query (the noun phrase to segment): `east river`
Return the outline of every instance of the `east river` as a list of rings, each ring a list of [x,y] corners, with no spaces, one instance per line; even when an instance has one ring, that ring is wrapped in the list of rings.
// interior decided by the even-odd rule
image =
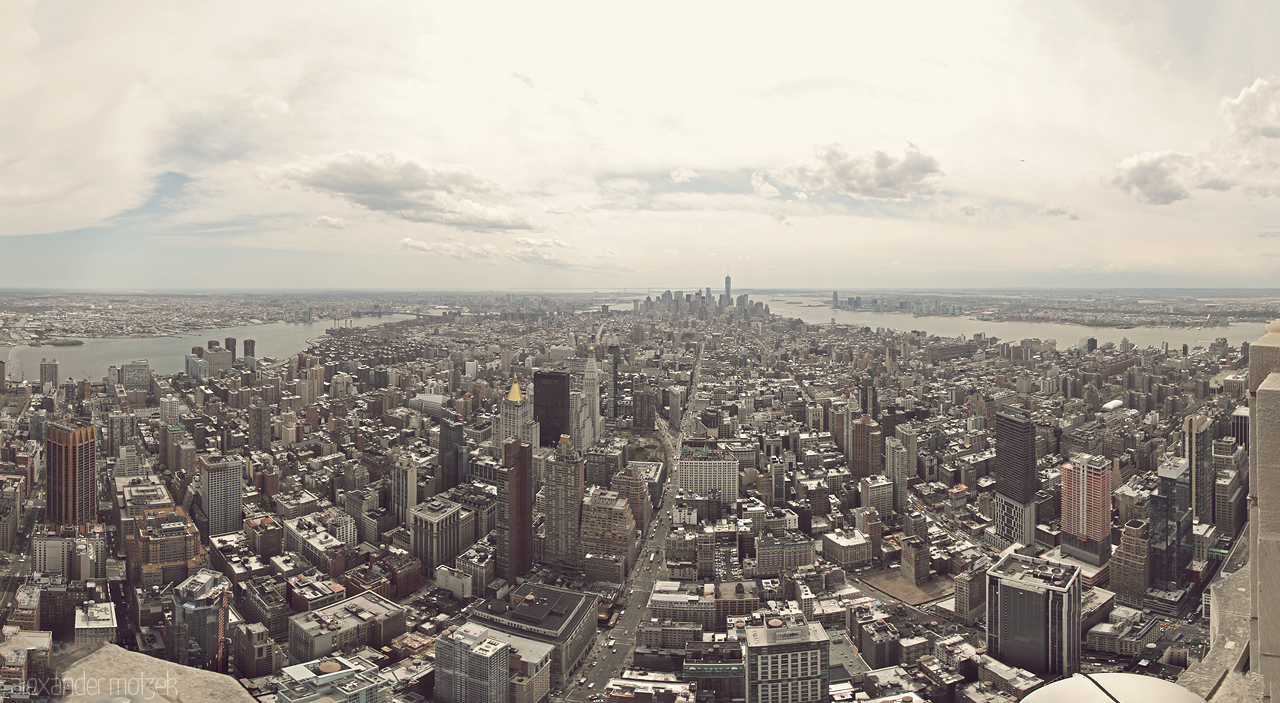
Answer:
[[[78,346],[0,347],[0,355],[8,354],[6,373],[12,381],[39,380],[41,358],[58,359],[60,379],[88,379],[100,382],[106,375],[108,367],[143,359],[148,360],[152,370],[165,376],[185,370],[185,357],[194,346],[205,346],[209,340],[216,339],[221,345],[226,337],[237,338],[237,359],[243,352],[243,340],[255,339],[257,357],[271,356],[279,358],[305,350],[309,339],[322,336],[333,323],[327,320],[309,323],[275,323],[205,330],[173,336],[153,338],[83,338],[84,344]],[[407,315],[385,315],[381,317],[365,317],[341,322],[343,326],[364,327],[413,318]]]

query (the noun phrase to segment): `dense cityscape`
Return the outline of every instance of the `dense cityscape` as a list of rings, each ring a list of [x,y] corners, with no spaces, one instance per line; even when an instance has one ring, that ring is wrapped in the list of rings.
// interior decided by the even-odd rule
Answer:
[[[121,359],[94,378],[65,377],[53,355],[17,378],[0,364],[0,535],[5,699],[41,700],[70,672],[136,668],[139,655],[180,672],[180,686],[213,686],[220,698],[259,701],[669,701],[931,701],[993,703],[1022,700],[1078,674],[1133,674],[1206,700],[1229,700],[1262,684],[1241,666],[1274,611],[1253,572],[1267,556],[1265,486],[1274,464],[1280,335],[1190,345],[958,335],[802,321],[778,294],[740,293],[726,276],[723,290],[574,294],[343,294],[157,299],[137,295],[11,294],[0,314],[12,345],[65,336],[127,336],[237,322],[264,324],[307,313],[336,320],[293,353],[259,356],[255,339],[205,339],[189,348],[180,373],[159,373],[144,359]],[[917,308],[903,326],[928,328],[935,293],[834,293],[825,307]],[[1273,301],[1217,304],[1225,320],[1276,313]],[[354,314],[398,314],[396,321],[361,327],[341,323]],[[983,294],[968,294],[963,311],[980,330]]]

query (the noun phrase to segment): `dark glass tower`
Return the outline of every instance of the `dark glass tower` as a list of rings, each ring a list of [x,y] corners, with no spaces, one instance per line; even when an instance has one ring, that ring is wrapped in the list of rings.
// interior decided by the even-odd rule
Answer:
[[[534,418],[540,425],[539,442],[540,446],[554,446],[559,442],[561,435],[571,434],[570,421],[570,373],[563,371],[539,371],[534,373]]]
[[[1186,580],[1185,573],[1192,556],[1192,547],[1191,472],[1187,459],[1174,457],[1168,460],[1158,468],[1158,488],[1149,499],[1149,547],[1150,581],[1152,587],[1164,591],[1177,591]]]
[[[461,464],[462,460],[461,453],[466,451],[465,438],[463,430],[463,424],[455,411],[445,409],[440,424],[440,437],[439,458],[441,471],[440,492],[446,491],[456,486],[461,482],[462,474]]]
[[[1035,468],[1035,428],[1028,414],[1017,408],[1006,406],[997,414],[995,433],[996,444],[995,471],[996,483],[995,488],[997,492],[1018,503],[1025,504],[1031,503],[1040,487]]]

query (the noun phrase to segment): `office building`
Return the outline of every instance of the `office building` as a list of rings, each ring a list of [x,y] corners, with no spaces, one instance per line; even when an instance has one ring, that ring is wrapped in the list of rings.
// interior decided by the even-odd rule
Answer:
[[[414,507],[410,512],[411,554],[419,559],[425,572],[432,575],[440,564],[451,565],[461,550],[460,535],[464,510],[462,506],[441,496],[437,496]]]
[[[1135,519],[1127,521],[1121,532],[1120,543],[1112,555],[1109,568],[1110,578],[1109,589],[1116,593],[1116,604],[1138,609],[1143,609],[1145,594],[1150,582],[1150,574],[1148,557],[1149,543],[1147,521]]]
[[[57,359],[47,360],[42,358],[40,364],[40,381],[42,389],[51,386],[57,388],[59,380],[59,365]]]
[[[248,434],[247,439],[250,449],[268,450],[274,438],[274,432],[272,422],[272,414],[270,408],[262,398],[255,396],[252,400],[247,412],[248,418]]]
[[[246,339],[243,343],[243,357],[257,357],[256,352],[256,341],[252,339]]]
[[[202,506],[208,518],[208,537],[241,531],[243,527],[244,459],[235,455],[200,455],[198,459],[201,481]]]
[[[496,576],[511,581],[531,570],[533,565],[533,511],[532,446],[527,442],[514,438],[509,438],[502,444],[503,458],[502,466],[498,471],[498,505],[497,522],[498,542],[496,566]]]
[[[46,446],[47,510],[48,520],[56,528],[65,525],[79,526],[97,521],[97,452],[96,429],[89,421],[69,418],[65,420],[48,423],[46,427]]]
[[[1187,579],[1186,571],[1191,561],[1193,544],[1191,500],[1191,472],[1187,458],[1171,457],[1157,469],[1157,490],[1151,494],[1148,505],[1149,515],[1149,556],[1151,588],[1168,592],[1180,591]]]
[[[738,459],[729,452],[709,451],[701,451],[685,447],[678,461],[676,478],[678,487],[684,491],[714,497],[723,505],[731,505],[737,500],[740,482]]]
[[[171,394],[167,394],[160,399],[160,420],[162,425],[167,426],[179,419],[181,413],[182,403],[180,399],[175,395]]]
[[[916,536],[911,536],[902,540],[901,559],[902,576],[916,585],[927,583],[930,577],[930,553],[929,544],[926,540]]]
[[[821,624],[807,622],[802,615],[794,614],[765,613],[759,624],[745,626],[745,683],[747,703],[815,703],[828,701],[830,690],[829,666],[830,660],[830,639]]]
[[[489,629],[477,623],[467,623],[460,627],[454,626],[436,640],[434,700],[440,703],[506,703],[510,700],[509,673],[510,645],[489,635]]]
[[[1006,665],[1027,670],[1042,678],[1072,675],[1080,670],[1081,629],[1081,588],[1079,568],[1008,552],[987,573],[987,646],[991,655]]]
[[[1061,547],[1064,554],[1075,557],[1095,566],[1099,566],[1107,562],[1111,555],[1111,462],[1104,457],[1080,453],[1061,466],[1061,487]]]
[[[728,275],[726,275],[725,280],[725,291],[726,307],[733,304],[732,292],[731,283],[731,277]]]
[[[326,656],[310,661],[284,667],[274,697],[278,703],[381,703],[388,699],[387,684],[380,675],[378,665],[363,657]]]
[[[570,404],[571,378],[569,373],[564,371],[537,371],[534,375],[534,419],[539,425],[539,446],[554,446],[559,442],[562,435],[572,435]]]
[[[573,567],[581,566],[580,525],[585,476],[585,461],[573,448],[571,437],[566,434],[561,436],[555,454],[547,464],[547,473],[543,490],[543,510],[546,522],[546,536],[545,559],[552,564]]]
[[[467,452],[467,448],[463,425],[457,413],[449,409],[444,409],[440,420],[438,456],[439,468],[438,485],[441,492],[452,489],[464,480],[465,470],[463,463]]]
[[[516,635],[551,647],[550,679],[553,686],[564,686],[571,681],[575,670],[583,664],[595,639],[599,596],[592,594],[539,584],[524,584],[510,593],[506,599],[485,600],[472,605],[466,612],[469,620],[493,630]]]
[[[636,523],[627,500],[616,492],[592,486],[586,492],[582,505],[580,537],[582,554],[604,555],[621,557],[624,561],[624,573],[629,573],[636,560]]]
[[[1249,351],[1249,418],[1248,422],[1249,486],[1249,509],[1248,530],[1251,565],[1251,610],[1249,663],[1252,670],[1261,672],[1264,680],[1263,698],[1280,699],[1280,589],[1276,588],[1276,574],[1280,573],[1280,325],[1274,322],[1267,326],[1267,333],[1251,345]]]
[[[1039,482],[1035,467],[1035,429],[1028,414],[1017,408],[1007,406],[998,412],[996,417],[995,498],[993,502],[995,534],[1002,547],[1014,543],[1030,546],[1034,545],[1036,523],[1034,497],[1039,488]]]
[[[344,650],[357,650],[366,646],[378,648],[390,645],[392,640],[406,632],[406,610],[394,602],[374,593],[368,592],[289,617],[289,654],[294,661],[306,662]]]
[[[201,569],[172,589],[171,599],[173,618],[168,640],[169,659],[179,664],[222,672],[226,671],[225,663],[230,654],[229,642],[223,641],[232,634],[228,628],[228,616],[232,608],[233,599],[232,584],[223,574],[209,569]]]
[[[398,524],[408,524],[410,511],[419,504],[420,491],[419,486],[420,481],[432,475],[439,468],[433,465],[435,456],[423,456],[398,450],[390,453],[394,458],[389,474],[391,504]]]
[[[908,483],[915,474],[914,462],[910,458],[908,450],[901,440],[897,436],[885,439],[885,450],[886,474],[892,484],[892,499],[893,513],[904,514],[908,495]]]
[[[152,383],[152,375],[148,360],[143,360],[135,360],[122,366],[120,370],[120,382],[127,391],[149,391]]]
[[[1214,437],[1213,424],[1208,417],[1201,415],[1194,415],[1186,418],[1184,422],[1184,457],[1188,460],[1190,472],[1191,496],[1191,507],[1193,520],[1204,525],[1215,524],[1214,509],[1215,474],[1212,447]]]
[[[499,409],[495,443],[500,446],[513,436],[533,446],[540,442],[539,430],[534,420],[534,402],[525,397],[520,387],[518,379],[515,379],[507,395],[502,398]]]
[[[209,560],[196,525],[189,519],[181,506],[146,510],[126,526],[127,531],[123,538],[126,552],[128,579],[131,585],[148,587],[180,582],[208,566]]]
[[[851,477],[855,482],[869,476],[882,474],[884,470],[884,437],[879,424],[868,415],[864,415],[860,418],[850,421],[848,446],[849,448],[848,461]]]

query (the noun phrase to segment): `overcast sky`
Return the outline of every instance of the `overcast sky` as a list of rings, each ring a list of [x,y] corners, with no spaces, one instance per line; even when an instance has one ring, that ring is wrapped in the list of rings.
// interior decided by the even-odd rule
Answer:
[[[1,3],[0,10],[0,287],[337,287],[433,289],[715,286],[728,269],[737,287],[1278,286],[1280,273],[1280,4],[1152,1],[1124,3],[538,3]]]

